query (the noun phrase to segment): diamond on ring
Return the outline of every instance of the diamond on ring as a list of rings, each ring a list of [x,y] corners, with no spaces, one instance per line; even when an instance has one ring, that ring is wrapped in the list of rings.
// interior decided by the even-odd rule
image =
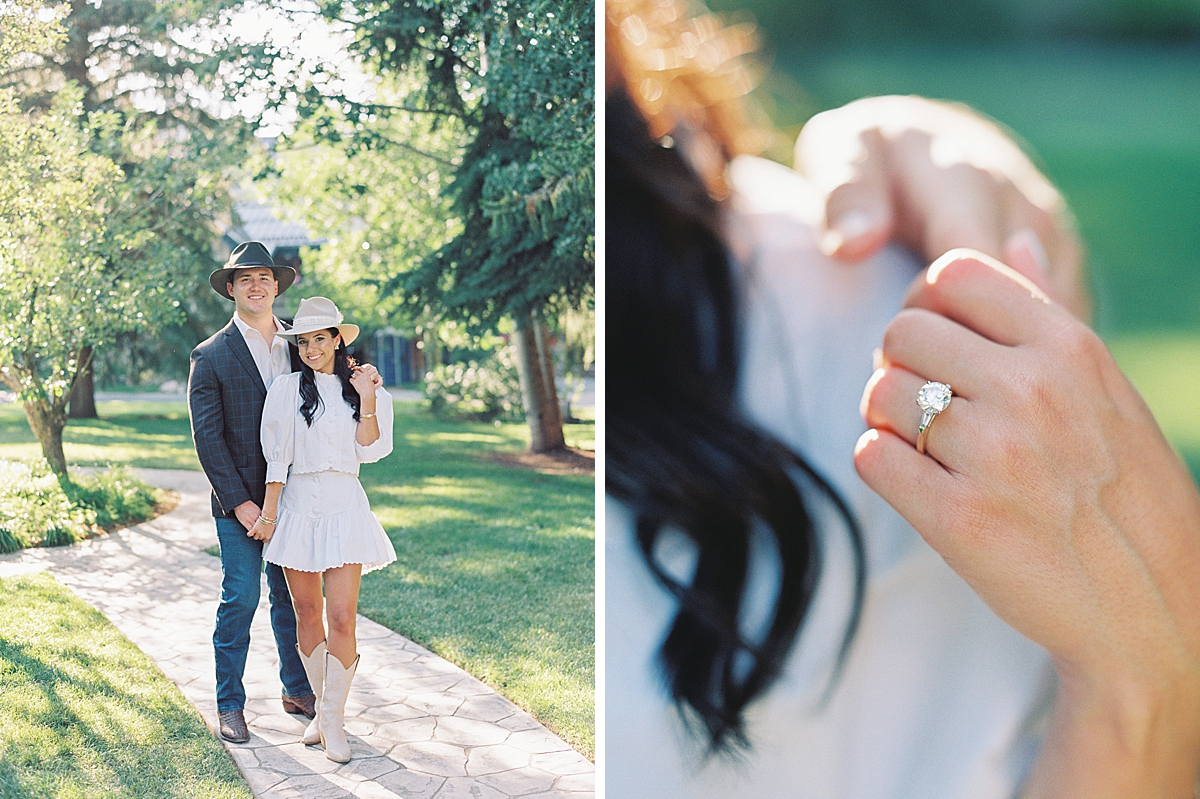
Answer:
[[[952,390],[948,384],[931,381],[924,384],[918,393],[917,403],[925,413],[937,414],[947,408],[952,396]]]
[[[928,430],[935,416],[947,408],[953,395],[951,387],[947,384],[934,381],[929,381],[924,384],[918,393],[917,403],[924,413],[918,428],[917,444],[916,448],[920,454],[924,454]]]

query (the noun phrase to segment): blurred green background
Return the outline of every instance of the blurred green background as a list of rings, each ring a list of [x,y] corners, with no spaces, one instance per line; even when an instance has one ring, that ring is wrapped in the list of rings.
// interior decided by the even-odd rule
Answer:
[[[1086,245],[1097,306],[1095,324],[1124,370],[1141,390],[1169,438],[1200,477],[1200,0],[984,0],[974,3],[929,0],[711,0],[715,11],[749,13],[758,23],[771,69],[757,93],[777,125],[792,137],[811,114],[869,95],[901,93],[965,102],[1011,128],[1033,151],[1076,213]]]

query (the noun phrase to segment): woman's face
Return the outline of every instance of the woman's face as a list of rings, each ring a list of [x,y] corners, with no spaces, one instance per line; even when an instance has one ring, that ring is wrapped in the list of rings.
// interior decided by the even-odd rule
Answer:
[[[310,333],[300,334],[295,337],[300,357],[303,362],[315,371],[327,374],[333,374],[334,356],[337,348],[340,343],[340,336],[335,331],[327,330],[318,330]]]

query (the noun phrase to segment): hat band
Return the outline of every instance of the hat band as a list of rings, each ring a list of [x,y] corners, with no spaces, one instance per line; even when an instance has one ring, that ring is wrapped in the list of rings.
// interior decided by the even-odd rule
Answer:
[[[296,328],[305,326],[314,328],[319,328],[336,327],[341,324],[341,320],[333,317],[307,317],[293,320],[293,328]]]

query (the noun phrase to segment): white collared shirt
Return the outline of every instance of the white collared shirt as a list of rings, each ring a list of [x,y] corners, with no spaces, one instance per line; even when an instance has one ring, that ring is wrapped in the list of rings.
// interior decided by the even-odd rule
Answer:
[[[233,319],[245,340],[265,386],[268,390],[276,377],[291,372],[291,360],[286,340],[274,335],[269,348],[260,332],[249,325],[235,312]],[[277,334],[286,331],[277,318],[273,317]]]

